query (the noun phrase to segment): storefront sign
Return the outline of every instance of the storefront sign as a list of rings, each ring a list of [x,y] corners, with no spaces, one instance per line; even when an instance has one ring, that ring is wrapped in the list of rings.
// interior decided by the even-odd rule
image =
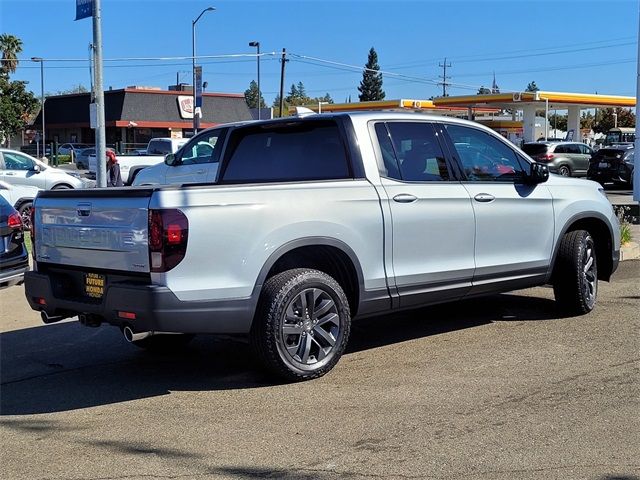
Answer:
[[[182,95],[177,97],[178,108],[181,118],[186,119],[193,119],[193,98],[190,96],[184,96]]]

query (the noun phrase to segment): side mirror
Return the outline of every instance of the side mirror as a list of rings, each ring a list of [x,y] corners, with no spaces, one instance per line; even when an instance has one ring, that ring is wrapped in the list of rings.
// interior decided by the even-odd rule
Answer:
[[[530,171],[527,177],[527,183],[533,184],[537,184],[542,183],[547,181],[549,177],[549,171],[548,166],[541,163],[535,162],[531,164]]]
[[[39,173],[41,172],[41,168],[40,165],[34,163],[31,169],[32,172]]]
[[[164,163],[169,166],[174,166],[178,163],[176,157],[175,158],[175,154],[172,153],[165,155]]]

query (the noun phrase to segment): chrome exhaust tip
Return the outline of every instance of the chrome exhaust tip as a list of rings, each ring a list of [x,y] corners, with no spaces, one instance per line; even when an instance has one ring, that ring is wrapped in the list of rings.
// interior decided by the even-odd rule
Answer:
[[[153,332],[140,332],[136,333],[128,326],[123,327],[123,333],[124,337],[127,342],[132,343],[136,341],[142,340],[151,336],[155,333]]]

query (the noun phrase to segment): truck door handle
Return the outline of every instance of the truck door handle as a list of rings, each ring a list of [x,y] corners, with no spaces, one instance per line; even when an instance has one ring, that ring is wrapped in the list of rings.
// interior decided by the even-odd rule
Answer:
[[[478,193],[474,198],[476,201],[481,202],[490,202],[496,199],[495,198],[494,196],[486,193]]]
[[[9,176],[15,176],[15,173],[11,172],[6,172],[6,175]]]
[[[205,172],[205,170],[203,169],[199,169],[201,170],[197,170],[196,173],[197,174],[204,174]]]
[[[402,193],[404,194],[399,194],[393,197],[393,201],[400,203],[411,203],[416,201],[417,197],[413,195],[409,194],[406,194]]]

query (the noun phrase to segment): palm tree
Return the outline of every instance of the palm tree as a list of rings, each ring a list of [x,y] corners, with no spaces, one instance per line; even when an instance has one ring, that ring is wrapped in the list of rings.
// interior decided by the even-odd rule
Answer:
[[[8,34],[2,34],[0,37],[0,50],[2,53],[2,64],[0,67],[0,74],[7,77],[10,73],[14,73],[18,65],[19,61],[17,55],[22,52],[22,41],[16,36]]]

